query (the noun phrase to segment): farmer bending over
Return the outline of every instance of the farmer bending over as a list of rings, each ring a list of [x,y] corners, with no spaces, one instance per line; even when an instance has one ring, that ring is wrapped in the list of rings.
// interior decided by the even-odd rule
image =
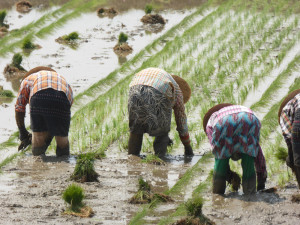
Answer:
[[[300,188],[300,89],[292,92],[285,98],[280,107],[278,114],[279,121],[282,131],[285,140],[288,148],[288,156],[286,160],[286,163],[293,171],[295,173],[299,188]]]
[[[15,116],[17,125],[19,130],[21,143],[19,147],[20,150],[27,147],[27,145],[31,144],[31,134],[25,129],[24,120],[26,106],[29,102],[30,108],[31,130],[33,131],[32,142],[32,152],[34,156],[45,154],[46,150],[55,135],[57,145],[56,152],[56,156],[69,155],[69,146],[68,135],[70,123],[70,109],[73,99],[73,94],[70,86],[63,77],[50,68],[46,67],[37,67],[27,72],[21,84],[15,106]]]
[[[155,137],[153,145],[155,154],[162,156],[166,154],[167,146],[172,143],[168,135],[171,123],[172,109],[174,110],[178,133],[185,149],[185,155],[193,155],[193,151],[190,142],[184,104],[189,100],[191,93],[191,89],[185,80],[175,75],[171,75],[162,69],[156,68],[148,68],[141,71],[135,75],[130,85],[128,105],[130,134],[128,154],[139,155],[141,150],[143,135],[145,133]]]
[[[229,159],[236,160],[242,159],[242,170],[243,168],[242,185],[244,194],[251,194],[256,192],[256,179],[254,166],[255,164],[258,185],[257,186],[257,190],[264,189],[267,175],[265,160],[263,153],[259,144],[260,129],[261,125],[258,119],[251,110],[243,106],[224,103],[213,107],[205,114],[203,121],[203,127],[207,135],[213,149],[212,151],[215,157],[215,162],[213,178],[213,193],[224,194],[226,186],[226,180],[231,183],[234,173],[230,170]]]

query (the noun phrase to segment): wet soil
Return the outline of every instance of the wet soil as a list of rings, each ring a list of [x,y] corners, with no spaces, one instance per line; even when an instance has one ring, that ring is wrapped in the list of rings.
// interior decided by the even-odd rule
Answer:
[[[16,3],[16,10],[20,13],[26,13],[30,12],[31,8],[32,10],[32,6],[31,2],[27,1],[20,1]]]
[[[36,157],[26,153],[25,156],[5,167],[1,176],[0,183],[0,200],[2,203],[0,206],[0,224],[38,224],[42,223],[55,224],[127,224],[132,217],[139,209],[140,205],[129,204],[129,200],[138,189],[138,178],[141,176],[150,183],[152,190],[156,192],[161,193],[172,186],[179,178],[192,165],[183,163],[179,164],[168,164],[159,166],[150,164],[142,163],[140,157],[130,156],[128,157],[126,153],[119,153],[118,156],[109,156],[101,160],[95,160],[95,169],[99,175],[99,182],[91,182],[78,184],[84,188],[86,197],[84,203],[92,208],[95,215],[91,218],[82,218],[63,214],[67,207],[62,199],[62,193],[69,184],[71,184],[70,178],[75,166],[75,158],[71,156],[58,158],[54,156]]]
[[[148,14],[144,15],[141,19],[142,22],[146,24],[165,24],[166,22],[165,20],[161,15],[157,14]]]
[[[97,15],[100,17],[109,16],[107,17],[112,18],[118,14],[118,12],[113,8],[99,8],[97,11]]]
[[[130,54],[131,54],[133,50],[131,46],[128,45],[128,43],[118,43],[113,49],[115,53],[119,56],[125,57]]]

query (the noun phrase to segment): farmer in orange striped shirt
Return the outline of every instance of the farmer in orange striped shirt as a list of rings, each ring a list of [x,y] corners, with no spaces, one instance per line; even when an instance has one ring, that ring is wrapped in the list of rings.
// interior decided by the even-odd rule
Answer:
[[[128,154],[139,155],[141,150],[143,135],[145,133],[155,137],[154,143],[153,145],[155,154],[161,156],[165,155],[168,145],[172,143],[168,135],[171,123],[172,109],[174,110],[175,118],[178,132],[182,143],[185,149],[185,155],[193,155],[193,151],[190,142],[184,104],[189,100],[191,93],[191,89],[185,80],[175,75],[171,75],[162,69],[156,68],[147,68],[136,74],[130,84],[130,88],[128,104],[129,120],[130,133]]]
[[[19,137],[21,141],[19,148],[19,150],[26,148],[32,141],[32,151],[33,155],[44,155],[54,136],[57,144],[56,152],[56,156],[69,155],[69,146],[68,135],[70,123],[70,118],[71,114],[70,110],[73,100],[73,93],[70,86],[62,76],[52,69],[47,67],[37,67],[27,72],[21,84],[15,106],[15,115],[16,121],[19,131]],[[29,102],[30,108],[31,129],[33,132],[33,136],[26,130],[24,122],[26,106]]]

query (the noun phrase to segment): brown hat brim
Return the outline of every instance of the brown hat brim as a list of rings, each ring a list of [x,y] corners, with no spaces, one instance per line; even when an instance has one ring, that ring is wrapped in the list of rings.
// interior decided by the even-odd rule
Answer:
[[[182,78],[176,75],[172,75],[173,78],[179,86],[183,94],[183,97],[184,103],[188,102],[191,96],[191,89],[188,83]]]
[[[206,134],[206,126],[208,122],[208,121],[213,113],[225,107],[233,105],[230,103],[221,103],[223,104],[219,104],[214,106],[210,109],[208,110],[203,119],[203,128]]]
[[[282,110],[288,102],[298,94],[300,93],[300,89],[298,89],[288,94],[287,96],[283,101],[280,106],[278,113],[278,121],[280,124],[280,117]]]
[[[24,79],[30,75],[34,73],[36,73],[43,70],[49,71],[56,72],[56,71],[49,67],[41,66],[37,66],[39,67],[36,67],[30,70],[24,75],[23,79]]]

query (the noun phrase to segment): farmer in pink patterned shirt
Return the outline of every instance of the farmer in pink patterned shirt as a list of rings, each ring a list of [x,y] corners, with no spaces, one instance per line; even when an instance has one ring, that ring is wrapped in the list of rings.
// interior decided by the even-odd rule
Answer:
[[[224,103],[212,107],[206,114],[203,120],[203,126],[212,147],[212,151],[215,157],[215,163],[213,181],[213,193],[224,194],[226,186],[226,181],[233,184],[233,188],[235,189],[234,184],[237,179],[240,183],[240,179],[238,175],[230,170],[229,159],[237,160],[242,159],[243,174],[242,179],[243,192],[246,194],[250,194],[256,192],[256,176],[258,181],[257,190],[264,189],[267,175],[265,159],[261,148],[259,144],[260,128],[260,122],[253,112],[248,108],[243,106]],[[238,190],[239,183],[236,188]]]
[[[166,154],[167,148],[172,142],[168,135],[171,123],[172,109],[174,110],[175,118],[179,135],[182,143],[185,149],[185,155],[193,155],[193,151],[190,142],[184,104],[189,100],[191,93],[191,89],[185,80],[175,75],[171,75],[162,69],[156,68],[147,68],[136,74],[130,84],[130,88],[128,104],[129,120],[130,133],[128,154],[140,155],[142,143],[144,133],[148,133],[150,136],[154,136],[155,140],[153,145],[155,154],[162,156]]]
[[[300,188],[300,88],[290,93],[283,101],[278,112],[278,120],[285,140],[288,148],[288,155],[286,161],[287,166],[289,166],[293,171],[295,173],[299,188]]]

